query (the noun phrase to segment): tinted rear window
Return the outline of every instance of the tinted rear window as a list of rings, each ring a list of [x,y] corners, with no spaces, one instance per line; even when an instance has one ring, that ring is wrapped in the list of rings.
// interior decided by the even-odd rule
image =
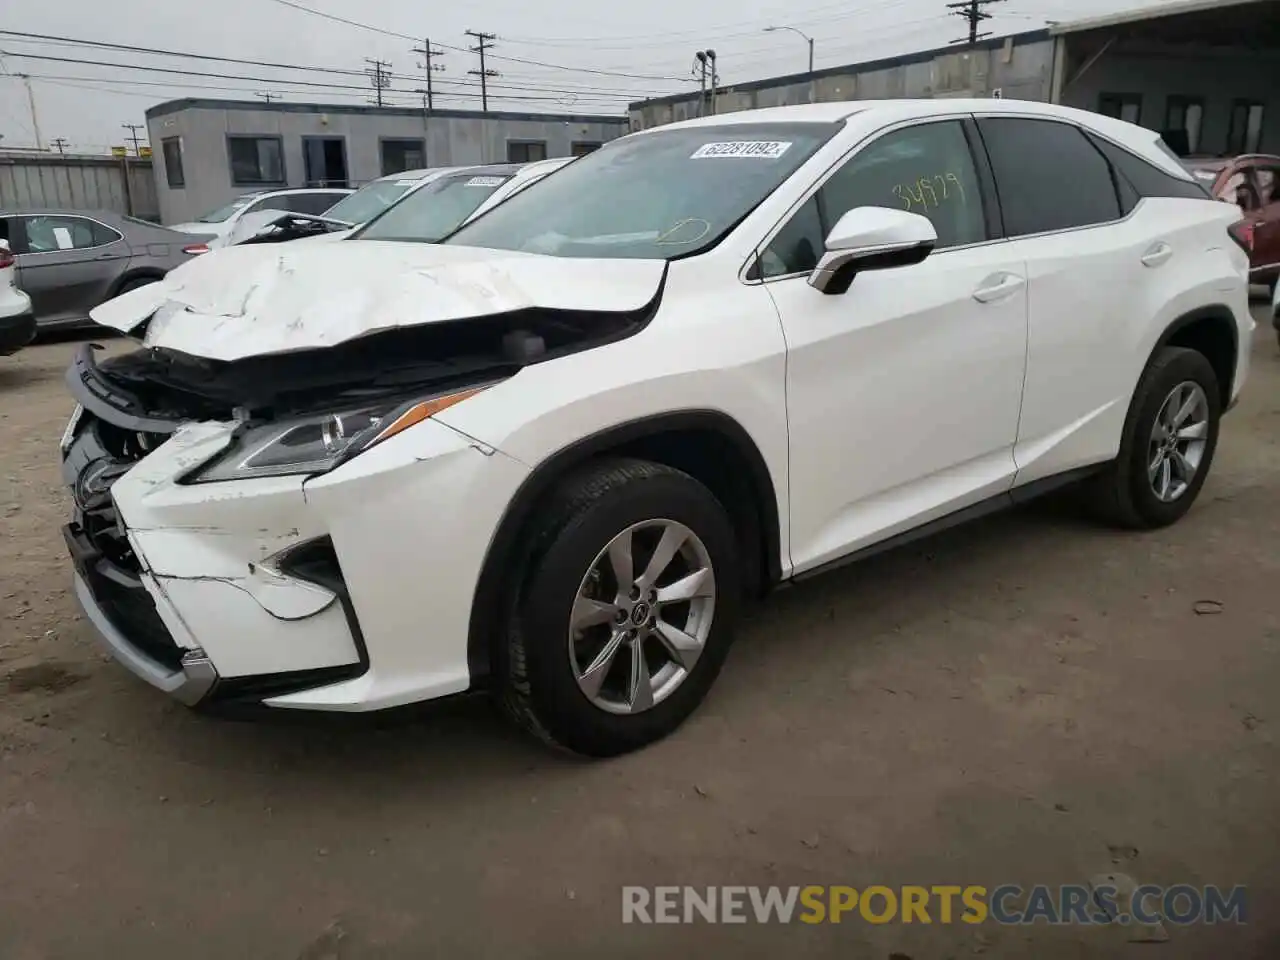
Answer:
[[[1119,220],[1122,213],[1109,163],[1077,127],[1061,122],[1013,118],[983,118],[978,123],[990,157],[996,180],[1007,236],[1016,236],[1076,228]]]

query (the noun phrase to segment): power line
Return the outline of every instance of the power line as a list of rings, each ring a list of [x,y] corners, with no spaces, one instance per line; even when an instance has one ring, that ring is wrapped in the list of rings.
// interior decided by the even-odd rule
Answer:
[[[493,59],[527,64],[566,71],[636,79],[657,80],[681,80],[685,78],[636,74],[549,63],[516,57],[494,54]],[[383,35],[416,42],[416,38],[365,23],[341,17],[308,7],[290,0],[273,0],[271,1],[302,12],[343,24]],[[467,48],[441,43],[441,47],[458,52],[472,52]]]
[[[321,66],[290,64],[219,56],[77,38],[0,29],[0,35],[15,37],[32,41],[39,40],[68,45],[77,45],[148,54],[273,68],[358,76],[363,75],[360,70]]]
[[[369,89],[365,87],[300,79],[286,81],[259,76],[190,70],[177,67],[163,67],[41,54],[6,52],[7,56],[29,59],[159,73],[167,73],[215,79],[235,79],[252,81],[265,85],[285,85],[313,87],[320,89]],[[637,95],[640,91],[630,90],[614,90],[585,85],[548,87],[543,85],[521,84],[518,88],[547,92],[574,93],[585,91],[617,94],[621,98]],[[367,71],[349,70],[278,63],[262,64],[274,69],[330,72],[353,77],[367,76]],[[409,81],[419,79],[411,75],[401,75],[385,69],[381,72],[385,78]],[[186,56],[180,52],[155,49],[147,52],[169,56]],[[476,81],[450,80],[445,83],[471,83]],[[515,89],[515,85],[491,84],[489,86],[507,86]]]
[[[493,45],[495,35],[491,33],[480,32],[467,29],[464,34],[475,38],[477,42],[476,46],[470,47],[470,51],[479,54],[480,70],[469,70],[468,75],[476,75],[480,77],[482,104],[482,112],[488,112],[488,78],[500,76],[498,72],[487,68],[485,63],[486,53]]]
[[[281,99],[281,94],[270,92],[256,92],[255,95],[269,104],[275,100]]]
[[[49,75],[31,75],[31,79],[56,86],[93,91],[101,91],[103,87],[158,87],[172,89],[217,90],[252,94],[256,92],[252,87],[198,84],[127,79],[106,80],[92,77]],[[531,96],[497,93],[489,95],[496,100],[564,102],[565,97],[555,96]],[[473,97],[478,84],[464,84],[464,91],[436,91],[437,99],[467,100]],[[353,86],[334,93],[325,91],[324,96],[338,96],[365,99],[366,86]],[[619,101],[619,97],[594,94],[584,94],[579,99],[615,103]],[[147,93],[134,93],[118,90],[109,90],[112,94],[143,97],[154,100],[154,95]],[[318,91],[298,91],[300,95],[319,95]],[[392,93],[406,93],[418,91],[392,91]],[[447,81],[451,83],[463,84],[463,81]]]

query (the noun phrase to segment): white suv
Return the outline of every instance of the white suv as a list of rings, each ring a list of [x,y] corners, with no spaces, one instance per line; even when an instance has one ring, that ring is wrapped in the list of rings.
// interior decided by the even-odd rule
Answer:
[[[1149,131],[1090,113],[1010,100],[828,103],[724,115],[645,131],[614,141],[436,243],[385,216],[335,244],[232,247],[93,311],[94,320],[136,335],[150,349],[96,363],[86,347],[68,378],[82,407],[64,435],[64,471],[77,505],[67,532],[81,603],[110,648],[138,674],[191,704],[247,700],[277,708],[367,711],[489,687],[528,730],[590,756],[625,752],[667,734],[693,711],[722,667],[741,600],[922,533],[1077,480],[1110,518],[1134,529],[1173,523],[1191,507],[1211,466],[1221,415],[1238,396],[1248,363],[1247,259],[1231,207],[1211,200]]]
[[[36,334],[36,323],[29,296],[17,287],[15,282],[16,262],[7,237],[0,237],[0,357],[13,354],[32,341]]]

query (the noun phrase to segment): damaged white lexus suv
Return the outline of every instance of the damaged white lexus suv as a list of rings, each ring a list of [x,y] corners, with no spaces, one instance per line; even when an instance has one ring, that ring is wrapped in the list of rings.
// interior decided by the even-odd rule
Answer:
[[[570,750],[601,757],[637,748],[674,730],[703,699],[725,660],[741,601],[784,583],[1070,482],[1113,520],[1134,529],[1171,524],[1192,506],[1211,467],[1221,416],[1240,392],[1248,361],[1247,260],[1233,207],[1211,200],[1150,131],[1057,106],[995,100],[826,103],[717,116],[628,135],[579,160],[440,241],[409,218],[382,215],[339,243],[229,247],[93,310],[93,319],[139,339],[142,348],[101,361],[85,346],[67,375],[78,405],[61,444],[75,514],[65,529],[79,602],[106,645],[134,673],[187,704],[366,712],[486,688],[531,732]]]

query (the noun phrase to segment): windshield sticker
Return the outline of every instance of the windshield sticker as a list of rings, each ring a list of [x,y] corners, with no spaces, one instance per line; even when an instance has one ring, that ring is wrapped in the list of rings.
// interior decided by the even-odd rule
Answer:
[[[778,159],[791,147],[792,141],[727,141],[706,143],[695,150],[689,159],[726,158],[749,158]]]
[[[412,186],[418,182],[417,180],[398,180],[393,182],[395,186],[401,186],[405,187]]]
[[[465,186],[474,187],[495,187],[500,186],[503,182],[503,178],[494,176],[475,176],[466,181]]]

